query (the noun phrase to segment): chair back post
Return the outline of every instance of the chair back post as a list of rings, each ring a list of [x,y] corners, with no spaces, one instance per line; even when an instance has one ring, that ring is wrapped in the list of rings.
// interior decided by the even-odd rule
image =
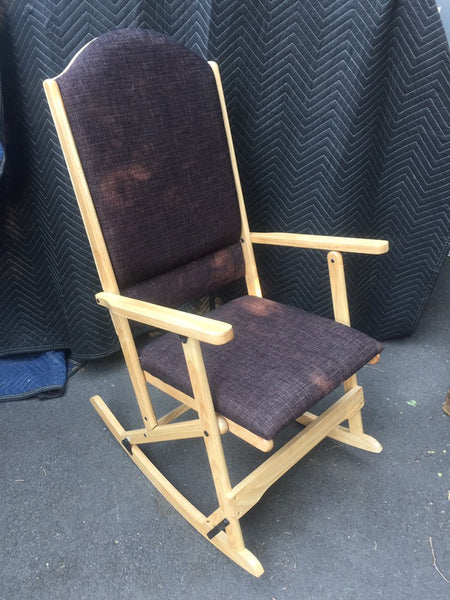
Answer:
[[[239,173],[228,115],[218,64],[213,61],[208,61],[214,75],[220,102],[225,130],[227,139],[233,173],[240,210],[242,226],[241,237],[241,241],[245,264],[245,276],[248,293],[255,296],[262,297],[261,289],[250,233],[248,221]]]
[[[84,173],[83,169],[56,79],[48,79],[43,82],[44,88],[66,163],[82,218],[98,272],[103,291],[119,294],[119,289],[98,218]],[[144,424],[145,428],[152,429],[157,425],[157,421],[143,372],[139,360],[128,321],[121,317],[115,316],[110,312],[113,323],[123,352]]]
[[[98,272],[103,290],[114,293],[119,293],[119,290],[109,255],[98,218],[72,132],[56,78],[44,80],[43,85],[53,119],[74,191]]]

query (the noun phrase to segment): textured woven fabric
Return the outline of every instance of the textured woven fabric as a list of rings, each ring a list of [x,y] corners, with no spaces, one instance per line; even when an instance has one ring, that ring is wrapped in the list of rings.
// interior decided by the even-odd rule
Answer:
[[[177,307],[215,291],[228,282],[233,281],[244,276],[244,268],[241,245],[238,243],[213,253],[175,269],[146,280],[123,290],[125,296],[173,307]]]
[[[93,41],[58,80],[64,102],[119,285],[122,289],[180,267],[239,241],[241,228],[240,217],[228,148],[214,76],[207,62],[165,36],[146,30],[123,30],[106,34]],[[170,288],[165,288],[165,303],[177,304],[170,296]],[[196,275],[191,269],[190,278]]]
[[[299,309],[252,296],[246,296],[232,301],[210,313],[210,317],[231,323],[234,329],[234,340],[222,346],[203,345],[203,354],[214,404],[217,411],[265,439],[272,439],[280,430],[307,410],[382,350],[382,346],[371,338],[356,330]],[[142,367],[155,376],[191,395],[192,391],[179,338],[172,334],[167,334],[146,344],[139,350]]]
[[[17,400],[37,396],[42,399],[56,397],[63,395],[68,375],[68,366],[64,352],[55,352],[36,354],[26,354],[0,359],[0,402]]]

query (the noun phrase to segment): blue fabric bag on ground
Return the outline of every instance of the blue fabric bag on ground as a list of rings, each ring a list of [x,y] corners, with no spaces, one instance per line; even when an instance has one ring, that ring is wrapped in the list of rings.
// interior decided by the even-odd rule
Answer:
[[[20,400],[33,397],[44,399],[60,396],[64,393],[67,377],[75,371],[75,363],[66,360],[65,351],[50,351],[37,354],[25,354],[6,357],[0,359],[0,401]]]

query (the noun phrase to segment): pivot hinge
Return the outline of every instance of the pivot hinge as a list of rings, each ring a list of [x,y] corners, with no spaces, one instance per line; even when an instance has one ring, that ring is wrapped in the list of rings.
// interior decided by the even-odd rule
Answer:
[[[124,438],[121,443],[130,455],[132,455],[133,454],[131,442],[130,442],[129,438]]]
[[[225,518],[207,533],[207,537],[210,539],[214,538],[220,531],[224,531],[227,526],[229,525],[229,521]]]

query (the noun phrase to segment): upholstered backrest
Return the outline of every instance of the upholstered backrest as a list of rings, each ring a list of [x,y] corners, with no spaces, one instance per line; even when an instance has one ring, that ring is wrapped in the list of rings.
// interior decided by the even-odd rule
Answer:
[[[149,30],[130,29],[112,32],[93,40],[57,79],[62,97],[120,290],[135,297],[175,306],[213,290],[243,275],[244,269],[240,244],[241,222],[229,152],[214,75],[208,63],[167,37]]]

